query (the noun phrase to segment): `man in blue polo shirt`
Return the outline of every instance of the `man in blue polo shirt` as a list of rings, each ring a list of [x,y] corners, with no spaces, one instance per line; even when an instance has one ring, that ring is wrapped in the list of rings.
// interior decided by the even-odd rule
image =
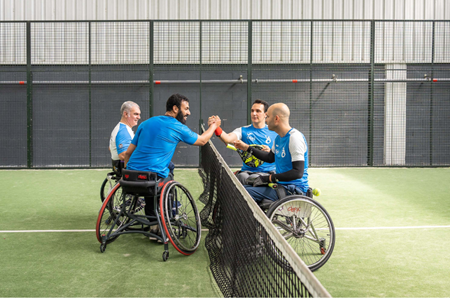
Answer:
[[[263,145],[266,151],[270,150],[277,135],[276,132],[270,131],[265,121],[267,110],[269,106],[267,102],[257,99],[254,102],[251,108],[251,118],[252,124],[237,128],[228,134],[220,128],[216,129],[215,134],[226,144],[233,144],[234,141],[239,140],[247,144],[252,144]],[[236,175],[239,181],[243,184],[247,184],[247,179],[251,180],[260,175],[267,175],[271,173],[275,173],[275,164],[266,162],[256,167],[251,167],[243,163],[241,170]]]
[[[179,142],[183,142],[190,145],[201,146],[207,143],[212,136],[215,130],[220,124],[220,118],[217,116],[213,116],[214,121],[211,122],[209,128],[201,136],[192,131],[185,125],[187,118],[190,114],[188,97],[178,94],[174,94],[166,101],[166,111],[165,115],[157,116],[151,118],[143,122],[139,127],[128,149],[125,154],[125,164],[128,170],[152,171],[162,178],[167,178],[169,174],[169,165],[174,154],[176,147]]]
[[[125,154],[125,165],[128,170],[150,171],[155,173],[165,181],[172,180],[169,167],[178,143],[183,142],[190,145],[201,146],[205,145],[212,136],[216,128],[220,126],[221,122],[219,116],[212,116],[208,128],[201,136],[191,130],[185,125],[187,118],[190,114],[188,97],[178,94],[174,94],[166,101],[166,111],[165,115],[157,116],[151,118],[141,123],[135,135]],[[153,205],[154,207],[153,197],[146,197],[146,214],[150,215],[154,215]],[[156,226],[152,233],[159,234],[159,228]],[[152,241],[158,238],[150,237]]]
[[[252,151],[253,155],[262,160],[270,162],[275,162],[276,168],[276,174],[272,174],[267,176],[260,176],[254,181],[252,186],[244,186],[257,203],[265,199],[274,201],[278,199],[277,191],[272,188],[267,186],[268,183],[276,183],[284,189],[287,194],[301,193],[306,194],[309,187],[308,180],[308,151],[306,139],[302,133],[296,129],[291,127],[289,123],[290,112],[288,106],[282,103],[278,103],[269,107],[266,120],[269,130],[275,131],[278,135],[275,140],[270,152],[265,152],[251,147],[239,140],[234,143],[237,148],[248,151]]]
[[[140,118],[141,111],[140,110],[139,105],[132,101],[127,101],[122,104],[120,111],[121,113],[121,118],[120,122],[116,125],[111,134],[109,144],[109,148],[114,169],[119,175],[122,168],[121,161],[123,162],[126,151],[132,140],[134,136],[133,127],[137,125]]]

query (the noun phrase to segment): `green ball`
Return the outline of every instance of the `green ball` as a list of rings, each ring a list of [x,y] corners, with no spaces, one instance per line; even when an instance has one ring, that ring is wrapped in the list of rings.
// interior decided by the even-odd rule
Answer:
[[[320,189],[316,188],[314,188],[312,192],[314,196],[320,196],[321,192]]]

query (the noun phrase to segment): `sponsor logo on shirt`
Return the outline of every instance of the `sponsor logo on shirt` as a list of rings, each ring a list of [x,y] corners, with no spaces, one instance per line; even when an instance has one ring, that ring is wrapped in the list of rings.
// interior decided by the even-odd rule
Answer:
[[[252,134],[254,133],[249,133],[247,136],[248,139],[252,142],[254,142],[256,139],[254,135]]]
[[[121,150],[123,148],[123,144],[119,144],[118,148],[119,147]]]
[[[271,142],[270,136],[267,136],[266,141],[265,140],[266,144],[270,144]]]

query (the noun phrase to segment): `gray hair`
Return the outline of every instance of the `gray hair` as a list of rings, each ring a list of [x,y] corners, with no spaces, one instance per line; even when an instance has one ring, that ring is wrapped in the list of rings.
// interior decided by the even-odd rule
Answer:
[[[123,112],[125,111],[129,114],[131,110],[134,106],[137,106],[139,109],[139,105],[132,101],[127,101],[123,103],[120,110],[121,114],[121,116],[123,116]]]

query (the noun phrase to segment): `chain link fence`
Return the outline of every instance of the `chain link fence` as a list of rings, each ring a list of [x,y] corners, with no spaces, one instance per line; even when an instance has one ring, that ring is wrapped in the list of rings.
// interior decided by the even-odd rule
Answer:
[[[186,124],[193,130],[199,133],[199,124],[212,114],[221,116],[223,129],[227,132],[250,123],[250,104],[256,99],[286,103],[291,109],[291,124],[307,137],[311,167],[351,166],[449,166],[450,160],[450,21],[367,21],[363,20],[333,21],[302,20],[294,21],[146,21],[14,22],[0,22],[0,122],[2,126],[0,147],[2,152],[0,168],[25,168],[110,167],[110,155],[108,148],[110,133],[120,119],[120,106],[124,101],[133,100],[141,106],[142,120],[165,113],[165,101],[172,93],[182,93],[190,99],[191,115]],[[180,143],[173,160],[177,166],[199,166],[199,149]],[[219,144],[219,151],[230,165],[240,165],[240,158]]]

